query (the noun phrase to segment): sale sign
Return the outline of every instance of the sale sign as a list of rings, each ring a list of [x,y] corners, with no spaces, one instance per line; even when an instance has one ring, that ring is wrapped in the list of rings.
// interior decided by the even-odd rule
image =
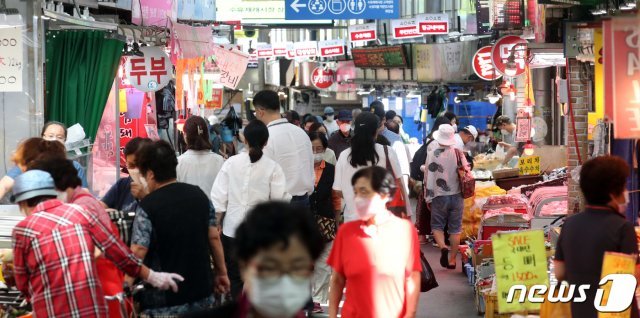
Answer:
[[[640,18],[614,18],[611,25],[610,34],[606,35],[606,40],[610,41],[611,53],[611,59],[605,59],[604,69],[607,73],[611,72],[611,76],[613,80],[610,91],[613,100],[614,114],[614,134],[616,139],[640,139]]]
[[[396,39],[414,38],[423,36],[418,29],[418,24],[416,18],[411,18],[407,19],[397,19],[391,20],[391,25],[393,33],[393,37]]]
[[[211,100],[208,100],[206,104],[205,103],[206,108],[216,109],[220,109],[222,108],[223,100],[223,89],[221,89],[215,88],[211,90]]]
[[[418,26],[419,33],[423,35],[447,35],[449,32],[449,18],[447,14],[422,14],[417,16]]]
[[[305,41],[303,42],[298,42],[294,43],[294,47],[295,57],[299,58],[310,57],[316,57],[318,54],[318,42],[316,41]]]
[[[368,24],[353,25],[349,26],[348,29],[349,37],[350,41],[354,42],[363,41],[375,41],[377,38],[377,28],[376,23],[366,23]]]
[[[487,81],[492,81],[496,79],[499,79],[502,75],[496,71],[494,66],[492,60],[491,56],[492,46],[486,46],[479,49],[474,55],[472,61],[472,66],[475,73],[480,79]]]
[[[287,51],[293,47],[293,43],[291,42],[282,42],[278,43],[272,44],[273,52],[273,56],[280,57],[287,57]]]
[[[500,73],[505,74],[506,63],[510,55],[514,52],[515,62],[517,67],[515,76],[522,75],[525,71],[526,63],[525,59],[528,41],[518,36],[509,35],[501,38],[494,44],[491,55],[494,66]]]
[[[256,53],[259,59],[260,58],[269,58],[273,56],[273,49],[271,44],[263,43],[259,43],[257,46]]]
[[[318,45],[321,57],[327,57],[340,56],[345,54],[345,42],[342,40],[330,40],[328,41],[320,41]]]
[[[172,71],[173,67],[169,57],[162,48],[146,46],[139,49],[145,55],[141,57],[136,56],[128,59],[125,65],[125,72],[130,81],[131,85],[141,91],[146,92],[155,92],[165,87],[173,77]]]
[[[333,85],[335,77],[335,72],[330,69],[326,69],[322,67],[319,67],[314,69],[311,76],[311,80],[313,85],[317,88],[322,89],[326,89]]]

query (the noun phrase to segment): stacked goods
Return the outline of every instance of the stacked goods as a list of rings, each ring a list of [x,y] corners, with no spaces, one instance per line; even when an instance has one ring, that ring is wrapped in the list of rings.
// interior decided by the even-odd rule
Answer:
[[[476,237],[478,232],[482,216],[482,206],[484,205],[484,201],[488,198],[495,195],[502,195],[506,193],[504,190],[496,186],[494,182],[476,182],[475,197],[471,198],[465,200],[462,224],[461,240],[464,241],[464,240]]]

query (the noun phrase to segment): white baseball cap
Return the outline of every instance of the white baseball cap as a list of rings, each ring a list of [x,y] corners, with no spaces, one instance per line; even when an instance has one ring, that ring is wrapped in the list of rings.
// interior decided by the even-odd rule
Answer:
[[[456,143],[455,136],[455,131],[453,127],[451,125],[447,124],[442,124],[444,125],[440,125],[438,130],[433,134],[434,139],[442,146],[451,146],[455,144]]]
[[[464,130],[473,136],[474,139],[477,139],[478,135],[478,133],[477,129],[473,126],[471,125],[469,125],[465,127],[461,130]]]

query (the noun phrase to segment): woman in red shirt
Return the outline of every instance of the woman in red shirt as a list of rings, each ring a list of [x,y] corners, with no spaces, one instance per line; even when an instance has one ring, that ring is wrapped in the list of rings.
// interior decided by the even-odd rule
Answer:
[[[343,295],[343,291],[346,285],[346,297],[342,311],[342,317],[372,317],[397,318],[415,317],[419,297],[421,264],[419,243],[416,231],[409,221],[396,217],[386,209],[386,203],[394,194],[397,189],[392,176],[383,168],[376,166],[359,170],[352,178],[355,196],[355,207],[360,221],[346,223],[340,227],[327,263],[335,270],[331,280],[329,308],[329,317],[334,318],[338,316],[338,307]]]

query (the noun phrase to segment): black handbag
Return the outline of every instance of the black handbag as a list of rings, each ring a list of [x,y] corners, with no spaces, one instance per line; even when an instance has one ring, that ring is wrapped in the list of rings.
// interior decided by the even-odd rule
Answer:
[[[426,292],[431,290],[439,286],[436,279],[433,271],[423,252],[421,250],[420,254],[421,266],[422,270],[421,273],[421,277],[420,292]]]

